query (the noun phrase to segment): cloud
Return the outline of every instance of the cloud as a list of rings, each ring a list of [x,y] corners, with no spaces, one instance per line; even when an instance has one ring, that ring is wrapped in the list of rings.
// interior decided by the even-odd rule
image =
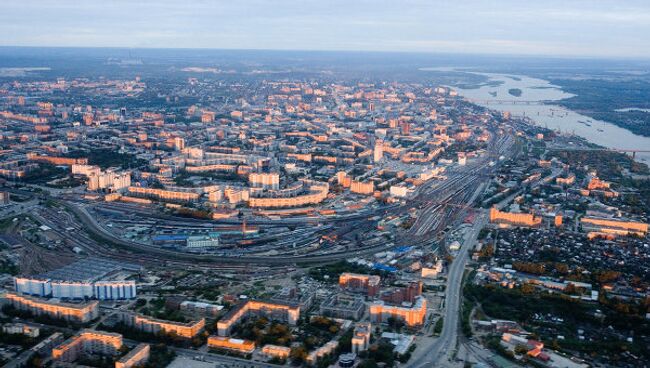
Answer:
[[[633,56],[650,57],[650,3],[644,0],[570,0],[521,1],[517,0],[476,0],[456,1],[434,0],[236,0],[190,0],[186,1],[166,0],[2,0],[0,4],[0,44],[35,46],[81,46],[170,47],[267,49],[333,49],[356,50],[493,53],[588,56]]]

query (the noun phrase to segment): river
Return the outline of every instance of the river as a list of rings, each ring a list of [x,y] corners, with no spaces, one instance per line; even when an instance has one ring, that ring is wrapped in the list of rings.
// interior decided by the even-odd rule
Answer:
[[[508,111],[514,116],[527,116],[537,124],[555,130],[572,133],[582,137],[593,143],[609,148],[650,150],[650,137],[644,137],[633,133],[628,130],[607,122],[588,117],[554,104],[552,102],[574,96],[547,81],[522,75],[515,75],[488,73],[474,73],[489,77],[490,85],[484,85],[478,88],[454,88],[462,96],[480,105],[499,111]],[[636,153],[636,160],[650,164],[650,153]],[[509,92],[512,88],[523,91],[519,97],[514,96]],[[453,68],[425,68],[421,70],[435,70],[439,71],[454,70]],[[495,87],[494,83],[502,83]]]

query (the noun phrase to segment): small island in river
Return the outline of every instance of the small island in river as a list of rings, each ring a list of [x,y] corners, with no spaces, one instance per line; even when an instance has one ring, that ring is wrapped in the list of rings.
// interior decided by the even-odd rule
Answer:
[[[521,89],[517,88],[512,88],[508,90],[508,92],[509,94],[515,97],[520,97],[522,95],[523,91]]]

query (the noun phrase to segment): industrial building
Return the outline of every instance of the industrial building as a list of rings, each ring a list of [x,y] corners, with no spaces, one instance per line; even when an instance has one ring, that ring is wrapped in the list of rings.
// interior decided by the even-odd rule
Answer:
[[[219,237],[210,235],[197,235],[195,236],[191,236],[187,237],[186,244],[187,248],[211,248],[219,246]]]

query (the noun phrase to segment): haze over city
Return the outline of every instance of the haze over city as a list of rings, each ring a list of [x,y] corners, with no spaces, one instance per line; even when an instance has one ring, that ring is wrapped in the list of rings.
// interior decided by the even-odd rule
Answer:
[[[645,1],[261,1],[55,1],[0,1],[0,367],[188,368],[319,368],[650,367],[650,5]]]
[[[28,0],[24,1],[5,1],[0,4],[0,29],[3,46],[124,47],[313,50],[438,52],[461,53],[629,58],[650,56],[650,4],[644,0],[608,1],[588,1],[584,0],[525,2],[513,0],[483,1],[341,1],[250,1],[97,1],[48,1]]]

